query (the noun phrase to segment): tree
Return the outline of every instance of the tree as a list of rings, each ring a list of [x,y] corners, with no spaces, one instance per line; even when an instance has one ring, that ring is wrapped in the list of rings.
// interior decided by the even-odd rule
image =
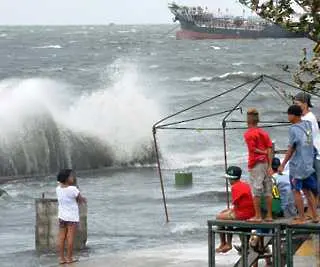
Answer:
[[[255,12],[261,17],[285,28],[290,31],[300,32],[304,32],[308,38],[319,44],[314,50],[314,53],[311,59],[308,59],[306,50],[304,48],[304,57],[299,64],[299,70],[294,75],[294,81],[301,87],[306,90],[316,92],[320,91],[320,51],[319,47],[320,43],[320,0],[280,0],[276,1],[272,0],[239,0],[240,3],[248,7]]]

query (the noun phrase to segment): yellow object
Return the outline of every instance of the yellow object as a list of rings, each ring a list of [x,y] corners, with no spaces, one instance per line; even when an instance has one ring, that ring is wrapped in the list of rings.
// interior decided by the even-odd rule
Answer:
[[[320,53],[320,41],[314,48],[314,53],[317,53],[315,54]]]
[[[316,256],[317,253],[315,247],[314,241],[311,238],[310,240],[306,240],[300,247],[297,251],[295,255],[298,256]]]

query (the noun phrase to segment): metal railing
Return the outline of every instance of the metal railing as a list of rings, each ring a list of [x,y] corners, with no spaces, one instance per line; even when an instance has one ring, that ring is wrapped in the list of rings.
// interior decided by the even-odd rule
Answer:
[[[215,239],[216,233],[235,234],[240,236],[241,244],[241,257],[239,261],[235,263],[234,267],[248,267],[252,265],[257,260],[260,258],[259,253],[250,257],[249,253],[248,240],[252,234],[250,230],[258,229],[269,230],[269,233],[255,233],[255,235],[268,238],[268,237],[272,238],[266,244],[267,246],[270,242],[272,245],[272,249],[273,267],[281,267],[281,250],[279,249],[281,245],[281,231],[282,225],[279,223],[251,223],[244,221],[232,221],[212,220],[208,220],[208,261],[209,267],[216,267],[215,254]],[[218,227],[233,228],[233,230],[222,230]]]
[[[219,267],[216,265],[215,242],[216,234],[220,233],[229,234],[235,234],[240,236],[241,244],[241,256],[238,262],[233,265],[235,267],[249,267],[264,256],[248,247],[248,237],[252,235],[251,230],[259,229],[268,230],[269,233],[255,233],[256,236],[265,237],[264,248],[271,244],[272,246],[272,258],[274,267],[286,266],[289,267],[294,267],[294,255],[296,252],[306,240],[310,239],[310,234],[315,234],[319,237],[316,255],[319,263],[320,243],[320,224],[310,223],[299,225],[291,225],[291,219],[278,219],[271,223],[254,223],[243,221],[235,221],[213,220],[208,220],[208,267]],[[227,228],[222,230],[221,227]]]

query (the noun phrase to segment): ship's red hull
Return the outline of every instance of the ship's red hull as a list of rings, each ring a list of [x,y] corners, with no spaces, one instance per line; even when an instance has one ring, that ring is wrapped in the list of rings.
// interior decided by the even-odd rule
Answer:
[[[184,30],[180,30],[176,33],[176,37],[178,40],[185,39],[197,40],[210,39],[237,39],[242,38],[238,35],[220,34],[207,33],[203,32],[199,32]]]

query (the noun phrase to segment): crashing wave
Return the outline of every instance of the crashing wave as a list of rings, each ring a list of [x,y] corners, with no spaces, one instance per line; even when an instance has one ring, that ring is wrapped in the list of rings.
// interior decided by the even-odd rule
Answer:
[[[154,102],[139,92],[136,77],[136,73],[132,70],[128,71],[124,70],[121,74],[112,74],[113,78],[112,86],[88,93],[80,93],[73,90],[70,86],[47,79],[18,79],[4,80],[0,82],[0,176],[15,175],[42,174],[54,173],[61,168],[71,167],[78,170],[91,169],[110,166],[117,166],[154,163],[155,156],[151,139],[150,127],[158,117]]]

